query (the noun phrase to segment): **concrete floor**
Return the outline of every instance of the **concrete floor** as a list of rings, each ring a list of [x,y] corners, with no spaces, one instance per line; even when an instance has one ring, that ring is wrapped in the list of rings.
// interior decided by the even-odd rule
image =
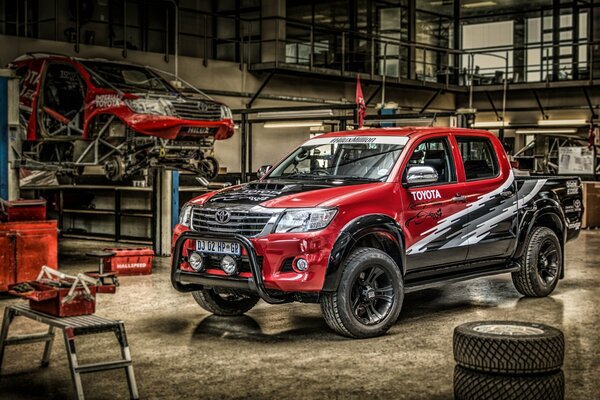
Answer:
[[[97,315],[125,320],[141,396],[145,399],[349,399],[447,399],[453,397],[453,375],[452,334],[454,326],[468,321],[497,319],[532,321],[550,324],[563,330],[566,336],[565,399],[600,399],[600,387],[597,381],[600,374],[600,310],[600,231],[583,231],[579,239],[567,246],[566,277],[551,297],[539,299],[523,299],[514,289],[508,275],[479,279],[406,295],[400,319],[384,337],[366,340],[349,340],[332,333],[322,320],[319,305],[293,304],[272,307],[262,302],[243,317],[223,318],[209,315],[196,304],[190,295],[180,294],[171,288],[168,278],[169,259],[157,259],[153,276],[121,277],[121,287],[116,295],[99,295]],[[50,368],[38,368],[43,344],[23,345],[7,349],[0,382],[0,399],[63,399],[73,397],[73,392],[62,340],[57,340]],[[87,399],[120,399],[129,398],[123,371],[111,371],[83,376]],[[78,339],[80,360],[89,361],[116,357],[118,349],[114,336],[108,334]],[[95,263],[80,256],[86,250],[107,245],[87,242],[64,241],[61,245],[61,269],[67,272],[90,270]],[[10,332],[21,335],[36,329],[36,322],[18,318]],[[21,301],[5,297],[0,300],[0,309]]]

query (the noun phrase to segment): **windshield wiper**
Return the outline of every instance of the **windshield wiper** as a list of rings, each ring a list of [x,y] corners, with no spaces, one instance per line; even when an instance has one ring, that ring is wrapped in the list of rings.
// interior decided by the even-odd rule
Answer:
[[[356,176],[333,176],[330,178],[335,179],[345,180],[360,181],[377,182],[381,182],[382,179],[388,177],[386,176],[379,178],[362,177]]]
[[[282,175],[278,177],[272,177],[275,178],[306,178],[315,180],[322,179],[329,179],[333,176],[329,175],[317,175],[309,173],[291,173],[293,174]]]

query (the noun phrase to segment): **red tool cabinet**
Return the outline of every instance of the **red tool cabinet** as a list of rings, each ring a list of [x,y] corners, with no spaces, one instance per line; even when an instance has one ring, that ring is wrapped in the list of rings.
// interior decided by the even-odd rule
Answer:
[[[57,221],[26,221],[18,222],[0,223],[0,291],[6,291],[11,284],[35,280],[44,264],[57,270],[58,262],[57,255],[58,251],[57,226]]]

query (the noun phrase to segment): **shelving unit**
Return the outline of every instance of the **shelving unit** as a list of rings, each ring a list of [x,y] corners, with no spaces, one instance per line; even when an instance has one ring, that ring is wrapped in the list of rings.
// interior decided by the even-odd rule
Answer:
[[[107,240],[117,242],[154,245],[155,241],[156,201],[153,194],[153,188],[149,187],[108,186],[100,185],[60,185],[58,186],[34,186],[22,187],[21,191],[33,191],[33,197],[45,197],[49,202],[49,215],[55,214],[62,237]]]

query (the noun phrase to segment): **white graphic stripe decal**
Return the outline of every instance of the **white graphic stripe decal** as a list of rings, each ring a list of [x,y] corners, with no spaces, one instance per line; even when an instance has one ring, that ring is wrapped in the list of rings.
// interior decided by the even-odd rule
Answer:
[[[546,183],[546,179],[536,180],[534,186],[530,189],[532,181],[526,181],[517,196],[518,202],[513,199],[509,205],[503,200],[496,206],[492,208],[485,215],[465,224],[459,231],[451,234],[448,241],[440,248],[445,249],[473,244],[477,243],[487,236],[497,224],[514,215],[538,193]],[[415,243],[407,250],[407,254],[417,254],[425,252],[429,244],[441,238],[462,218],[484,207],[486,203],[493,199],[503,191],[510,189],[514,182],[514,175],[512,169],[507,181],[496,189],[479,197],[477,201],[467,205],[465,209],[451,215],[439,221],[437,225],[421,234],[424,238]],[[469,226],[477,226],[472,231],[468,231]]]
[[[508,179],[505,184],[500,186],[492,191],[479,197],[478,200],[467,205],[466,208],[438,221],[437,225],[422,233],[421,236],[428,235],[412,245],[407,251],[407,255],[420,253],[424,252],[429,244],[441,237],[450,229],[454,223],[464,216],[478,209],[483,206],[483,204],[502,192],[506,187],[510,187],[514,180],[514,175],[511,169]]]

